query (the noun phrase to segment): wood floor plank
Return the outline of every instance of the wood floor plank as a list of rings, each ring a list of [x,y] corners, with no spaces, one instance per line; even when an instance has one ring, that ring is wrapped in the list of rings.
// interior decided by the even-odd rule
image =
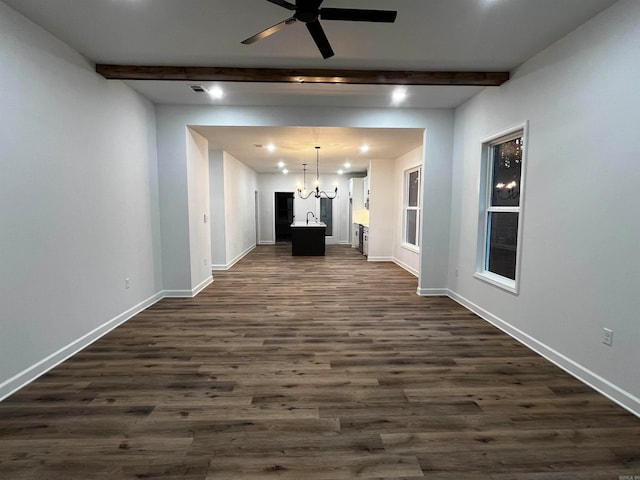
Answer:
[[[416,278],[392,263],[369,262],[349,246],[327,246],[327,257],[292,257],[288,245],[259,246],[229,271],[215,273],[215,281],[194,299],[165,299],[142,312],[0,404],[0,478],[14,480],[110,480],[132,479],[196,480],[255,479],[336,480],[356,479],[505,480],[611,480],[640,474],[640,420],[448,298],[416,296]]]
[[[415,457],[383,454],[361,455],[346,454],[340,455],[333,455],[329,458],[314,455],[296,456],[282,454],[278,455],[245,455],[238,456],[216,457],[211,461],[209,473],[206,480],[235,480],[239,479],[252,480],[275,478],[282,480],[332,480],[377,479],[382,477],[392,479],[421,476],[422,471]]]

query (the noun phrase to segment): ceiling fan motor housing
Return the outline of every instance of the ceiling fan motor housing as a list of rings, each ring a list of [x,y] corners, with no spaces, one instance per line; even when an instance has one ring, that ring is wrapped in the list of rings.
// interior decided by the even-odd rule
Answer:
[[[317,20],[319,16],[319,12],[305,12],[297,11],[294,16],[296,19],[302,22],[307,23],[313,22]]]
[[[298,21],[305,23],[307,28],[324,59],[332,57],[334,52],[319,20],[331,20],[365,22],[375,22],[394,23],[397,11],[342,8],[319,8],[324,0],[296,0],[295,4],[288,0],[266,0],[295,13],[292,16],[242,41],[243,44],[250,44],[267,37]]]
[[[298,0],[296,4],[296,12],[294,15],[295,18],[302,22],[306,23],[315,22],[319,17],[320,12],[319,8],[323,0]]]

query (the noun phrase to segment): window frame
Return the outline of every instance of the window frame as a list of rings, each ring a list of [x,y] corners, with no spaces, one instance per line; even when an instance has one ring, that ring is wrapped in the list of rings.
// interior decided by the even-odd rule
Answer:
[[[422,166],[419,165],[405,170],[404,172],[403,185],[403,217],[402,228],[401,247],[412,251],[418,253],[420,252],[421,238],[421,228],[422,194]],[[415,172],[418,172],[418,179],[417,206],[409,206],[409,183],[410,175]],[[416,245],[407,241],[407,236],[408,214],[409,211],[416,211]]]
[[[474,277],[512,293],[518,296],[519,292],[521,269],[521,260],[523,245],[523,235],[526,176],[526,171],[528,144],[528,121],[486,138],[481,143],[482,147],[479,201],[478,236],[476,268]],[[519,137],[523,139],[520,179],[520,193],[518,206],[492,206],[493,181],[494,175],[493,146],[513,140]],[[489,213],[518,213],[518,222],[516,244],[515,273],[515,279],[511,279],[487,270],[488,264],[490,244],[489,221]]]

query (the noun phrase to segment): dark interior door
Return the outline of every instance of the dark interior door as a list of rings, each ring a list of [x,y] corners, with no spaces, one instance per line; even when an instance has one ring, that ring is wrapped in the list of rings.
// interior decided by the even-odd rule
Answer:
[[[290,225],[293,223],[294,216],[293,212],[294,192],[275,192],[275,239],[276,243],[291,242],[291,229]]]

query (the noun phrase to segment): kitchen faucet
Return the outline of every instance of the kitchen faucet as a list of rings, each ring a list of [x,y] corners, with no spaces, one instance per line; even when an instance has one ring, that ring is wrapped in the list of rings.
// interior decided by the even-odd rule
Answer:
[[[308,211],[306,217],[306,222],[308,225],[309,221],[309,214],[311,214],[311,215],[316,222],[317,222],[317,220],[313,212],[312,211]]]

